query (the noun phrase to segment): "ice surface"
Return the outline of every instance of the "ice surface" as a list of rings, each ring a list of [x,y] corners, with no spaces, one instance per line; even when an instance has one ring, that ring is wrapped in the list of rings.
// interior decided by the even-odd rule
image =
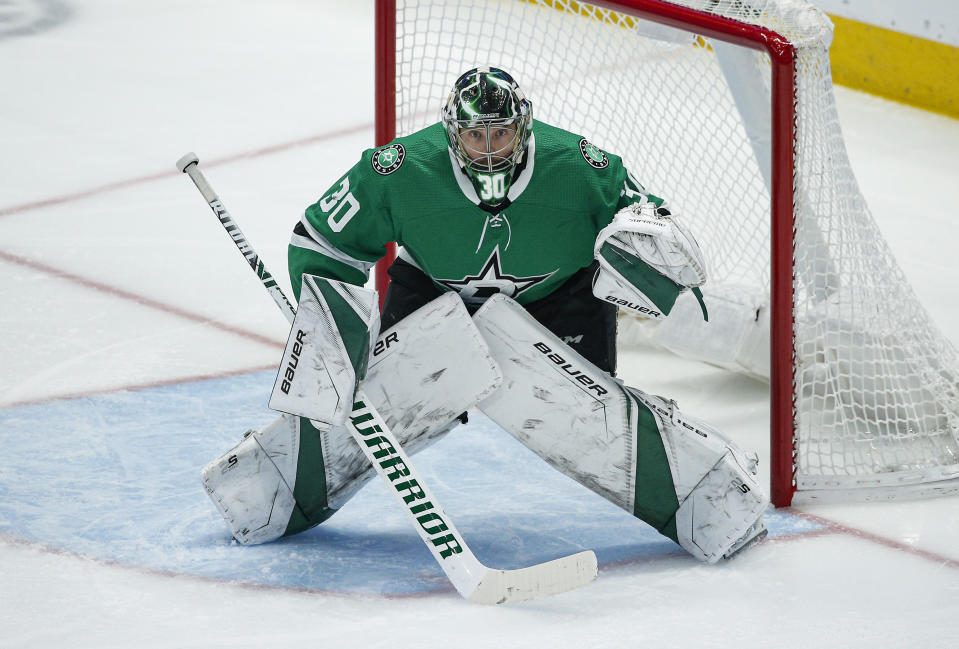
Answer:
[[[959,602],[959,499],[811,507],[772,514],[770,541],[728,564],[702,567],[644,525],[548,468],[481,415],[414,460],[482,562],[509,569],[587,548],[598,552],[600,577],[584,589],[545,600],[492,609],[469,604],[456,595],[386,490],[374,481],[322,527],[260,548],[235,545],[199,485],[199,468],[273,416],[265,405],[287,326],[191,185],[172,165],[186,151],[196,150],[208,178],[286,291],[285,244],[299,213],[372,143],[372,3],[231,0],[68,3],[36,0],[19,4],[56,16],[21,34],[0,21],[0,331],[0,647],[414,646],[597,647],[952,647]],[[862,190],[914,288],[946,335],[959,342],[954,184],[959,165],[959,122],[841,89],[837,92],[847,143]],[[766,385],[656,352],[619,361],[626,382],[677,398],[682,406],[768,456]]]

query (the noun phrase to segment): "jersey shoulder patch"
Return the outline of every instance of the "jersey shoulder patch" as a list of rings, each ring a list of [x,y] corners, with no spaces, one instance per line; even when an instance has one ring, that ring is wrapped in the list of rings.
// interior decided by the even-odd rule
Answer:
[[[391,174],[400,168],[406,156],[406,148],[401,144],[395,142],[375,150],[371,158],[371,165],[375,172],[381,175],[387,175]]]
[[[602,169],[608,167],[610,163],[609,158],[605,152],[591,143],[585,138],[581,138],[579,142],[579,149],[581,154],[588,164],[597,169]]]

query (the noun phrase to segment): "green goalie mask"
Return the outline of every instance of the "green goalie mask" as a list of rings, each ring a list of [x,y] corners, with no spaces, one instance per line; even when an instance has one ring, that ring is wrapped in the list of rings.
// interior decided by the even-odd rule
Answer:
[[[482,202],[492,206],[503,202],[513,181],[516,168],[522,162],[528,146],[532,122],[532,107],[512,77],[504,71],[496,68],[474,68],[461,75],[456,81],[443,110],[443,120],[450,148],[462,168],[468,175]]]

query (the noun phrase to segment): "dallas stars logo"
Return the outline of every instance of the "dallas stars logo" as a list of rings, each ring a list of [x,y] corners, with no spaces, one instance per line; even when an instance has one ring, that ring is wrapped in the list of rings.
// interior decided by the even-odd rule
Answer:
[[[373,168],[379,175],[387,175],[393,172],[400,167],[405,157],[405,148],[400,143],[394,143],[375,152],[372,157],[371,162]]]
[[[466,304],[472,306],[480,305],[493,295],[500,293],[515,299],[520,294],[548,279],[556,270],[544,275],[520,277],[503,273],[499,255],[499,248],[496,247],[478,274],[465,277],[459,280],[452,280],[436,279],[435,281],[458,293]]]
[[[583,137],[578,144],[582,155],[587,162],[596,169],[601,169],[609,166],[609,159],[603,151],[594,145],[590,143]]]

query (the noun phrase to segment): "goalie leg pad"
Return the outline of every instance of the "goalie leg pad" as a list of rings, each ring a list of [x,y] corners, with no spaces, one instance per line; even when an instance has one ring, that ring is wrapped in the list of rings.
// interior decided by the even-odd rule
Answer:
[[[485,414],[558,470],[650,524],[702,561],[713,562],[728,552],[761,516],[769,502],[750,473],[756,464],[732,443],[712,428],[679,412],[675,404],[624,386],[589,363],[533,319],[519,305],[504,296],[493,296],[473,317],[504,374],[504,386],[478,405]]]
[[[691,554],[708,563],[714,563],[725,556],[730,555],[745,543],[765,529],[761,522],[762,515],[770,503],[752,475],[737,462],[732,452],[727,452],[717,462],[683,502],[676,514],[677,541]],[[748,539],[747,532],[754,532]]]
[[[202,482],[207,493],[227,523],[235,538],[241,543],[252,544],[268,541],[282,536],[295,509],[293,490],[299,446],[298,419],[284,414],[262,430],[248,433],[241,442],[221,457],[208,464],[201,472]]]
[[[770,502],[755,478],[758,456],[748,456],[733,442],[704,422],[681,413],[673,402],[630,388],[630,392],[648,408],[656,419],[669,462],[679,506],[675,516],[676,540],[682,547],[702,561],[713,563],[740,547],[750,539],[744,538],[750,530],[756,535],[760,532],[761,518]]]
[[[335,513],[374,473],[372,466],[344,426],[323,427],[302,418],[285,415],[262,430],[251,435],[230,452],[210,463],[203,471],[204,486],[240,543],[261,543],[313,527]],[[382,333],[374,345],[369,370],[361,386],[408,453],[418,452],[447,433],[459,415],[500,386],[502,375],[458,296],[449,292],[413,313],[394,327]]]
[[[514,301],[502,295],[493,295],[474,315],[474,322],[484,337],[504,376],[503,387],[478,404],[481,410],[510,434],[557,469],[623,508],[632,511],[633,497],[633,472],[635,439],[628,417],[628,396],[616,381],[570,348]]]

